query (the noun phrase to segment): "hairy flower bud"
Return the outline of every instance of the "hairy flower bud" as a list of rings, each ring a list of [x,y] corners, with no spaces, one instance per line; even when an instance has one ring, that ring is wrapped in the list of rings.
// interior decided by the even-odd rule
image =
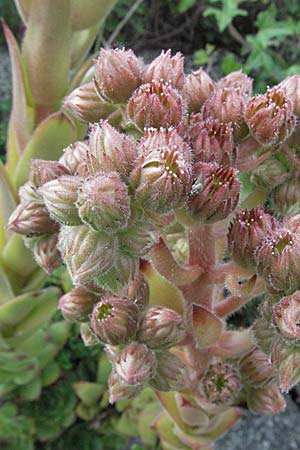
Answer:
[[[21,203],[25,204],[25,203],[33,201],[36,202],[41,203],[39,204],[44,205],[44,203],[41,196],[38,194],[37,189],[33,186],[31,182],[26,182],[25,184],[21,186],[18,192],[18,193]]]
[[[30,181],[35,188],[38,188],[44,184],[61,176],[70,174],[68,170],[65,166],[60,163],[56,161],[52,161],[36,159],[31,161],[30,170]]]
[[[282,392],[287,393],[294,386],[299,383],[300,379],[300,357],[299,348],[297,347],[291,350],[288,354],[280,363],[278,368],[279,380],[279,387]]]
[[[136,275],[134,279],[129,283],[127,295],[129,299],[133,301],[138,307],[141,310],[145,309],[149,304],[150,292],[148,283],[142,271],[140,269]]]
[[[142,78],[143,64],[139,57],[138,59],[132,50],[125,51],[124,49],[101,49],[96,64],[94,82],[97,93],[108,102],[117,103],[125,103],[132,94],[135,89],[142,83]]]
[[[205,163],[215,162],[221,165],[234,166],[236,162],[237,154],[237,149],[233,139],[233,129],[231,123],[222,123],[215,119],[211,118],[197,123],[194,127],[194,133],[196,132],[197,136],[194,140],[193,147],[195,158],[195,163],[200,162],[207,162]],[[193,135],[193,128],[191,132]]]
[[[249,211],[245,210],[237,213],[234,220],[230,225],[228,235],[228,248],[235,262],[236,262],[243,267],[248,268],[255,268],[254,252],[256,248],[269,232],[275,229],[276,225],[276,221],[272,215],[266,212],[261,208],[255,208]]]
[[[96,296],[85,289],[81,287],[76,287],[61,297],[58,304],[58,308],[61,312],[63,316],[66,320],[72,321],[87,322],[95,304],[98,300]]]
[[[274,308],[272,317],[273,323],[280,334],[286,338],[293,341],[300,341],[300,291],[297,291],[292,294],[288,296],[283,298],[276,304]]]
[[[81,178],[74,176],[70,176],[66,175],[50,181],[37,190],[42,197],[49,212],[50,216],[62,224],[72,226],[79,225],[82,223],[75,203],[77,199],[79,187],[81,186],[82,182]]]
[[[63,154],[59,160],[59,162],[65,166],[68,170],[71,175],[77,174],[77,170],[80,165],[84,162],[86,158],[86,154],[88,150],[88,146],[85,142],[81,141],[77,141],[69,146],[65,149]]]
[[[285,182],[290,176],[288,169],[275,157],[269,157],[269,158],[252,171],[250,181],[258,187],[263,190],[269,193],[273,189]]]
[[[295,174],[292,178],[288,179],[283,183],[276,187],[271,193],[271,197],[274,209],[283,215],[292,215],[300,211],[300,183],[298,174]]]
[[[115,237],[106,234],[102,232],[95,232],[85,225],[76,227],[61,227],[59,238],[59,248],[62,254],[63,259],[66,264],[73,282],[76,285],[86,285],[100,275],[108,271],[113,266],[117,251],[117,241]]]
[[[93,82],[89,82],[80,86],[73,91],[67,96],[64,100],[63,106],[67,109],[80,121],[86,123],[92,123],[97,122],[101,119],[105,119],[112,113],[116,110],[116,106],[110,103],[104,101],[100,98],[95,89],[95,86]]]
[[[32,201],[23,202],[19,204],[11,215],[9,219],[8,225],[8,229],[17,233],[28,236],[37,236],[49,233],[55,232],[58,228],[58,223],[51,219],[47,210],[40,202],[32,200]]]
[[[209,367],[207,371],[201,380],[199,386],[200,391],[206,398],[210,402],[215,404],[232,405],[239,394],[242,387],[241,381],[235,368],[230,364],[220,361],[214,361]]]
[[[148,349],[146,345],[134,342],[125,347],[116,357],[115,366],[116,372],[127,385],[140,385],[145,383],[154,376],[156,372],[157,362],[154,352]]]
[[[189,112],[199,112],[202,106],[210,95],[214,92],[215,88],[215,83],[211,78],[202,68],[189,74],[185,79],[185,83],[183,88],[182,93],[183,98],[187,105]]]
[[[130,199],[127,187],[120,179],[116,172],[99,173],[95,176],[88,179],[82,186],[79,191],[77,203],[79,214],[82,220],[96,230],[110,232],[123,229],[127,226],[128,220],[130,216]]]
[[[283,223],[284,228],[285,228],[294,233],[300,233],[300,214],[298,214],[292,217],[288,217]]]
[[[286,403],[276,384],[275,383],[257,389],[253,388],[250,388],[247,393],[247,403],[250,410],[255,413],[265,415],[277,414],[283,411],[286,407]]]
[[[239,369],[243,379],[246,384],[255,387],[262,387],[274,382],[275,382],[275,367],[271,364],[267,355],[258,348],[254,347],[242,357],[239,363]]]
[[[240,185],[236,170],[230,167],[224,167],[211,163],[202,163],[197,170],[197,176],[194,181],[190,193],[188,194],[187,207],[188,212],[195,218],[200,220],[205,223],[213,223],[226,218],[237,206],[240,192]]]
[[[101,301],[94,306],[91,318],[91,327],[99,339],[104,343],[114,345],[124,344],[133,339],[136,333],[138,316],[138,309],[136,305],[126,298],[122,298],[111,295],[106,295],[102,297]]]
[[[112,404],[130,398],[141,391],[141,385],[134,386],[136,385],[131,386],[126,384],[118,375],[115,370],[112,370],[108,380],[109,396],[109,403]]]
[[[177,134],[176,129],[172,129],[149,130],[140,145],[141,157],[141,162],[137,162],[136,168],[132,175],[132,184],[137,186],[135,193],[136,197],[145,209],[160,213],[166,213],[180,206],[184,203],[186,193],[190,187],[191,174],[190,153],[189,148],[182,138]]]
[[[296,124],[296,120],[293,111],[293,106],[292,102],[279,87],[275,87],[271,89],[268,89],[266,93],[255,96],[249,102],[245,114],[245,119],[251,134],[261,145],[268,146],[282,143],[290,136],[294,129]]]
[[[175,87],[180,90],[183,88],[184,79],[183,60],[183,56],[178,52],[175,56],[171,57],[171,51],[170,49],[165,52],[163,50],[160,55],[156,58],[145,68],[144,77],[144,82],[149,83],[153,81],[157,81],[168,82],[171,86]]]
[[[248,96],[252,96],[252,90],[253,80],[245,74],[241,70],[237,70],[230,73],[224,77],[220,79],[220,80],[217,85],[217,89],[230,88],[238,89],[242,92]]]
[[[292,292],[300,288],[299,270],[300,266],[300,238],[299,234],[290,232],[288,229],[282,228],[270,234],[260,243],[255,252],[255,258],[257,266],[257,273],[276,291]]]
[[[185,388],[187,384],[187,378],[184,364],[180,358],[174,354],[170,352],[166,351],[160,351],[156,352],[157,364],[157,368],[155,376],[150,381],[150,385],[155,389],[161,391],[179,391]]]
[[[290,98],[293,104],[294,112],[297,116],[300,116],[300,76],[297,74],[285,78],[280,84],[279,82],[278,88],[282,90],[286,96]]]
[[[176,90],[167,83],[159,82],[154,82],[144,84],[134,92],[127,105],[127,111],[129,119],[142,131],[146,128],[152,127],[157,128],[175,126],[181,122],[183,114],[183,106],[181,97]]]
[[[92,126],[89,141],[89,145],[90,149],[87,156],[87,163],[90,173],[93,175],[100,171],[109,172],[114,171],[118,172],[121,178],[126,182],[133,168],[138,152],[136,143],[128,136],[119,132],[106,121],[101,121],[100,123]]]
[[[212,117],[217,119],[221,122],[226,123],[232,123],[235,138],[243,138],[247,133],[244,118],[244,114],[248,100],[248,95],[239,87],[225,87],[221,89],[216,89],[214,93],[207,99],[202,108],[202,116],[204,120],[208,119]]]
[[[183,341],[186,334],[186,330],[183,317],[174,310],[161,306],[151,306],[146,312],[141,320],[138,335],[140,341],[146,344],[149,348],[158,349],[170,348]]]
[[[254,341],[258,346],[264,353],[269,354],[271,350],[272,345],[274,336],[274,332],[273,328],[269,326],[269,321],[267,321],[263,318],[258,318],[253,324],[251,328],[251,329],[253,336]]]
[[[43,269],[47,274],[51,274],[55,268],[59,267],[63,262],[59,251],[57,247],[58,239],[58,233],[54,233],[46,236],[42,236],[36,240],[33,247],[34,255],[36,261]]]

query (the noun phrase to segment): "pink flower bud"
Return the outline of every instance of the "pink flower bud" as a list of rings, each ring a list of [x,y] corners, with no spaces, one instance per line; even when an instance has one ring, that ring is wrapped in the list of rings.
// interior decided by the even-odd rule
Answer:
[[[138,335],[140,341],[146,344],[149,348],[158,349],[163,349],[172,347],[183,341],[186,335],[186,330],[183,317],[174,310],[161,306],[151,306],[146,312],[141,320]]]
[[[250,181],[262,190],[268,192],[285,182],[290,176],[290,174],[288,170],[279,160],[274,157],[269,157],[269,158],[252,171]]]
[[[291,292],[300,288],[299,270],[300,266],[300,236],[284,228],[282,228],[270,234],[260,243],[255,252],[255,258],[257,266],[257,272],[271,287],[277,291]]]
[[[59,251],[57,247],[58,239],[58,233],[54,233],[47,236],[43,236],[37,239],[33,247],[34,255],[36,261],[43,269],[47,274],[51,274],[55,268],[59,267],[63,262]]]
[[[100,171],[109,172],[114,171],[118,172],[122,179],[126,182],[134,166],[134,163],[138,154],[136,143],[128,136],[119,132],[106,121],[102,121],[98,124],[93,125],[91,131],[89,139],[89,145],[90,149],[88,153],[87,160],[89,171],[93,175]]]
[[[288,179],[274,189],[271,193],[272,202],[274,209],[278,212],[283,215],[293,215],[299,211],[300,203],[300,183],[298,173],[296,173],[293,177]],[[287,174],[290,175],[289,171]]]
[[[181,122],[183,114],[183,106],[181,97],[176,90],[167,83],[155,82],[144,84],[134,92],[127,105],[127,111],[129,119],[136,125],[138,129],[142,131],[146,128],[152,127],[157,128],[175,126]]]
[[[261,208],[255,208],[249,211],[245,210],[237,213],[235,218],[230,225],[228,235],[228,248],[234,260],[243,267],[248,268],[255,268],[256,265],[254,257],[254,252],[256,248],[269,232],[275,229],[276,225],[276,220],[271,214],[267,213]]]
[[[240,190],[240,185],[236,170],[230,167],[223,167],[213,163],[201,163],[196,169],[197,176],[194,181],[190,193],[188,194],[187,209],[189,213],[196,219],[200,219],[203,223],[213,223],[225,219],[236,207],[238,203]]]
[[[51,161],[35,159],[31,161],[30,170],[30,181],[34,187],[38,188],[44,184],[61,176],[70,174],[68,170],[65,166],[60,163],[56,161]]]
[[[192,134],[196,133],[197,137],[193,141],[193,147],[195,158],[195,163],[200,162],[215,162],[221,165],[235,166],[237,155],[237,149],[233,139],[233,129],[231,124],[222,123],[215,119],[210,118],[206,120],[198,122],[191,130]]]
[[[241,381],[235,368],[230,364],[220,361],[214,361],[209,367],[203,378],[201,380],[199,386],[200,391],[206,398],[210,402],[214,404],[229,405],[233,404],[240,392],[242,387]]]
[[[299,383],[300,379],[300,355],[299,348],[297,347],[290,351],[288,355],[281,362],[278,369],[279,377],[279,386],[281,391],[285,393],[292,389],[295,385]]]
[[[150,295],[149,286],[147,281],[142,271],[139,270],[136,275],[134,279],[129,283],[127,295],[130,300],[137,305],[140,310],[144,309],[148,306],[149,302]]]
[[[63,154],[59,160],[59,162],[65,166],[68,170],[71,175],[77,174],[77,170],[80,165],[84,162],[86,158],[86,154],[88,150],[88,147],[86,143],[82,141],[77,141],[69,146],[65,149]]]
[[[124,229],[127,225],[130,214],[130,199],[127,186],[121,180],[116,172],[99,173],[95,176],[88,179],[82,186],[79,191],[77,203],[79,214],[82,220],[96,230],[110,232],[114,232],[118,230]]]
[[[260,389],[250,388],[247,393],[247,403],[250,410],[255,413],[265,415],[277,414],[283,411],[286,407],[286,403],[276,384],[275,383],[259,388]]]
[[[298,116],[300,116],[300,76],[296,74],[295,74],[284,79],[278,86],[279,89],[283,91],[285,95],[291,99],[293,105],[294,111],[294,113]]]
[[[296,124],[296,120],[293,111],[293,106],[292,102],[279,87],[275,87],[271,89],[268,89],[266,93],[255,96],[249,102],[245,114],[245,119],[251,134],[261,145],[268,146],[282,143],[290,136],[294,129]]]
[[[31,182],[27,182],[22,186],[21,186],[18,192],[18,193],[21,203],[25,204],[25,203],[33,201],[36,202],[41,203],[39,204],[44,205],[42,198],[37,192],[36,188],[33,186]]]
[[[9,219],[8,225],[8,229],[16,233],[29,236],[38,236],[44,234],[55,232],[58,228],[58,223],[51,219],[47,210],[40,202],[32,200],[24,203],[19,204],[11,215]]]
[[[186,193],[190,189],[191,173],[190,154],[189,147],[177,133],[175,129],[161,129],[159,130],[149,130],[140,145],[141,157],[141,161],[137,162],[136,170],[132,175],[132,183],[137,186],[135,194],[138,200],[146,210],[162,213],[166,213],[183,205]]]
[[[72,321],[87,322],[95,304],[98,300],[96,296],[85,289],[80,287],[76,287],[61,297],[58,304],[58,308],[61,312],[63,316],[66,320]]]
[[[102,297],[101,301],[94,306],[91,318],[91,327],[99,339],[104,343],[114,345],[124,344],[133,339],[137,331],[138,309],[136,305],[126,298],[122,298],[111,295],[106,295]]]
[[[188,75],[185,79],[185,83],[183,88],[182,93],[183,98],[187,105],[189,112],[199,112],[202,106],[210,95],[214,92],[215,88],[215,83],[211,78],[204,70],[200,68],[199,70],[195,71]]]
[[[243,138],[247,133],[244,118],[244,114],[248,100],[248,96],[241,88],[229,87],[225,87],[221,89],[216,89],[214,93],[207,99],[202,108],[202,118],[205,120],[212,117],[224,123],[232,123],[235,138]]]
[[[150,385],[155,389],[161,391],[179,391],[183,389],[187,386],[187,375],[185,370],[185,366],[181,359],[173,353],[166,351],[160,351],[156,352],[157,364],[157,368],[155,376],[150,381]]]
[[[143,63],[134,53],[132,50],[125,51],[124,49],[101,49],[96,64],[94,81],[96,90],[99,95],[107,101],[113,103],[125,103],[132,94],[133,92],[142,82]]]
[[[283,298],[275,305],[272,319],[273,323],[280,334],[286,338],[293,341],[300,341],[300,291],[293,292],[293,294]]]
[[[283,224],[284,228],[285,228],[294,233],[300,233],[300,214],[298,214],[292,217],[287,217]]]
[[[144,76],[144,82],[149,83],[153,81],[169,83],[171,86],[175,87],[180,90],[183,88],[184,78],[183,61],[183,56],[178,52],[175,56],[171,57],[171,51],[170,49],[165,52],[163,50],[160,55],[153,60],[145,69]]]
[[[51,217],[62,224],[72,226],[78,225],[82,223],[76,206],[76,202],[78,195],[78,191],[83,181],[77,176],[70,176],[66,175],[50,181],[39,188],[38,192],[42,197]]]
[[[131,386],[126,384],[118,375],[113,369],[108,380],[109,394],[109,403],[112,404],[123,400],[128,399],[139,393],[141,389],[141,385],[135,386]]]
[[[134,342],[125,347],[116,357],[115,368],[116,372],[125,383],[129,385],[140,385],[145,383],[154,376],[156,372],[157,362],[154,352],[149,349],[145,345]]]
[[[271,383],[275,383],[275,367],[270,363],[267,355],[258,348],[254,347],[241,358],[239,365],[239,369],[242,376],[244,382],[248,385],[255,387],[262,387]]]
[[[241,70],[237,70],[220,79],[220,80],[217,85],[218,90],[219,89],[228,88],[232,88],[240,90],[243,93],[248,96],[252,96],[252,90],[253,80],[245,74]]]
[[[95,89],[95,86],[93,82],[89,82],[77,88],[68,95],[64,100],[63,106],[67,109],[80,121],[86,123],[92,123],[97,122],[101,119],[105,119],[116,110],[116,106],[110,103],[104,101],[100,98]]]
[[[85,226],[72,227],[62,226],[59,236],[59,247],[64,261],[68,269],[73,282],[76,286],[80,285],[84,286],[93,280],[98,276],[108,271],[112,267],[116,257],[117,249],[117,241],[115,237],[101,232],[96,232]]]

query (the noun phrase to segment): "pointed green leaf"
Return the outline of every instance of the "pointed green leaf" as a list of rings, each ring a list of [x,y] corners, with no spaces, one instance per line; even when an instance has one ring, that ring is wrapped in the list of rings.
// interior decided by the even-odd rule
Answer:
[[[0,162],[0,251],[2,250],[8,237],[6,227],[10,216],[16,206],[16,201],[6,170],[1,161]]]
[[[14,0],[19,14],[24,24],[26,24],[28,20],[32,0]]]
[[[71,68],[73,68],[80,65],[80,63],[88,53],[97,35],[100,26],[98,22],[95,25],[87,29],[79,31],[74,32],[72,36],[71,60]]]
[[[0,265],[0,304],[3,304],[14,298],[14,293],[7,277],[4,272]]]
[[[32,253],[24,244],[22,236],[17,234],[13,233],[7,242],[4,248],[3,247],[2,258],[3,264],[6,269],[19,276],[19,278],[11,281],[11,283],[15,282],[16,286],[20,288],[23,283],[25,278],[32,274],[35,270],[37,266],[36,262],[33,260]]]

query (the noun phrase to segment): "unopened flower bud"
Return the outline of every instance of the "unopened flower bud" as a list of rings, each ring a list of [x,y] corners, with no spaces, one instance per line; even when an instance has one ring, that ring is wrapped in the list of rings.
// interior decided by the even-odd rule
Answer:
[[[54,233],[46,236],[42,236],[37,239],[33,247],[34,255],[36,261],[43,269],[47,274],[51,274],[55,268],[59,267],[63,262],[59,251],[57,247],[58,239],[58,233]]]
[[[189,112],[199,112],[202,106],[210,95],[214,92],[215,88],[215,84],[211,77],[202,69],[198,69],[200,70],[195,71],[188,75],[185,79],[185,83],[182,91],[182,95],[187,105]]]
[[[159,349],[163,349],[172,347],[183,341],[186,334],[186,328],[182,316],[173,310],[162,306],[152,306],[147,310],[140,323],[138,335],[140,341],[146,344],[150,348]]]
[[[37,202],[43,205],[44,203],[41,196],[38,194],[37,190],[33,185],[31,182],[26,182],[25,184],[21,186],[18,192],[18,193],[21,203],[26,204],[24,203],[30,202],[32,201]]]
[[[97,93],[103,98],[109,102],[116,103],[125,103],[132,94],[135,89],[142,83],[142,78],[143,64],[139,57],[138,59],[132,50],[125,51],[124,49],[101,49],[96,63],[94,80]]]
[[[222,123],[215,119],[211,118],[197,123],[193,128],[195,129],[197,136],[194,140],[193,147],[195,158],[195,163],[200,162],[207,162],[205,163],[215,162],[221,165],[234,166],[236,162],[237,154],[237,149],[233,139],[233,129],[231,123]],[[192,129],[190,133],[194,133]]]
[[[300,214],[296,214],[295,216],[291,217],[287,217],[283,224],[284,228],[285,228],[294,233],[300,233]]]
[[[137,331],[138,309],[136,305],[126,298],[122,298],[111,295],[107,295],[102,298],[100,302],[95,305],[91,317],[91,327],[99,339],[104,343],[114,345],[124,344],[133,339]]]
[[[250,180],[254,184],[261,189],[269,193],[273,189],[285,182],[290,176],[288,169],[275,157],[269,157],[269,158],[252,171]]]
[[[121,181],[119,175],[114,171],[109,173],[99,173],[95,176],[88,179],[82,186],[79,191],[77,203],[79,214],[82,220],[96,230],[110,232],[114,232],[118,230],[124,229],[127,225],[130,214],[130,199],[127,186]]]
[[[293,341],[300,341],[300,291],[297,291],[292,294],[288,296],[281,299],[275,306],[273,312],[273,318],[272,316],[273,323],[280,334],[286,338]]]
[[[60,163],[56,161],[52,161],[35,159],[31,161],[30,170],[30,180],[33,186],[38,188],[44,184],[61,176],[70,174],[68,170],[65,166]]]
[[[294,112],[297,116],[300,116],[300,76],[297,74],[285,78],[280,84],[279,82],[278,88],[282,90],[286,95],[286,96],[290,98],[293,104]]]
[[[235,262],[236,262],[243,267],[248,268],[255,268],[254,252],[256,248],[269,232],[275,229],[276,225],[276,220],[270,213],[265,212],[263,208],[255,208],[249,211],[247,209],[237,213],[229,228],[228,237],[228,248]]]
[[[181,390],[185,388],[187,384],[187,378],[184,364],[180,358],[174,354],[165,350],[160,352],[156,352],[157,364],[157,368],[155,376],[150,381],[150,385],[155,389],[161,391],[177,391]]]
[[[98,124],[93,125],[91,131],[89,139],[89,145],[90,149],[87,156],[87,162],[90,174],[95,174],[100,171],[109,172],[114,171],[118,172],[121,177],[125,182],[128,179],[129,175],[133,168],[138,154],[136,143],[128,136],[119,132],[106,121],[102,121]]]
[[[127,385],[118,375],[115,370],[112,370],[108,380],[109,396],[109,403],[112,404],[123,400],[128,399],[140,392],[142,386],[138,385],[137,386],[133,385]]]
[[[286,181],[275,188],[271,193],[272,204],[274,205],[274,209],[278,212],[283,215],[292,215],[300,211],[300,183],[298,173],[291,178],[287,179]]]
[[[228,88],[232,88],[239,89],[245,94],[248,96],[252,96],[252,90],[253,80],[245,74],[244,74],[241,69],[236,71],[232,72],[224,77],[220,79],[220,80],[217,85],[218,90],[219,89]]]
[[[277,414],[283,411],[286,407],[286,403],[284,398],[280,392],[276,384],[275,383],[257,389],[253,388],[250,388],[247,393],[247,403],[250,410],[255,413],[264,415],[268,415]]]
[[[212,117],[217,119],[221,122],[226,123],[232,123],[235,138],[243,138],[247,133],[244,118],[244,114],[248,100],[248,96],[241,88],[229,87],[225,87],[221,89],[216,89],[214,93],[207,99],[202,108],[202,116],[204,120],[208,119]]]
[[[86,158],[86,154],[88,150],[88,146],[85,142],[81,141],[77,141],[69,146],[65,149],[63,154],[59,160],[59,162],[65,166],[68,170],[71,175],[77,174],[77,170],[80,165],[84,162]]]
[[[182,100],[178,92],[171,86],[162,82],[155,82],[144,84],[134,92],[127,105],[127,112],[131,121],[142,131],[146,128],[152,127],[157,128],[175,126],[181,122],[183,114],[183,107]]]
[[[254,347],[241,358],[239,365],[239,369],[243,379],[246,384],[251,386],[258,387],[262,387],[271,383],[275,382],[275,367],[271,364],[267,355],[258,348]]]
[[[79,187],[81,186],[82,182],[81,178],[74,176],[70,176],[66,175],[50,181],[42,186],[38,191],[45,203],[51,217],[52,217],[60,223],[66,225],[72,226],[79,225],[82,223],[77,210],[76,203]]]
[[[95,86],[93,82],[90,82],[80,86],[73,91],[67,96],[64,100],[63,106],[67,109],[80,121],[86,123],[92,123],[97,122],[101,119],[105,119],[112,113],[116,110],[116,106],[101,99],[95,90]]]
[[[102,232],[98,232],[91,230],[88,226],[84,226],[72,227],[65,226],[61,228],[59,239],[59,248],[62,254],[63,259],[66,264],[73,282],[76,286],[80,284],[84,286],[93,280],[99,275],[108,271],[113,266],[117,251],[117,241],[115,237],[106,234]]]
[[[223,167],[213,163],[202,163],[197,171],[197,177],[194,181],[191,190],[188,195],[187,206],[188,213],[194,218],[199,219],[205,223],[213,223],[225,219],[236,207],[238,203],[240,190],[240,185],[236,170],[230,167]]]
[[[293,111],[293,105],[291,101],[280,88],[275,87],[271,89],[268,89],[266,93],[255,96],[249,102],[245,114],[245,119],[251,134],[261,145],[268,146],[282,143],[290,136],[294,129],[296,124],[296,120]]]
[[[116,372],[127,385],[140,385],[145,383],[154,376],[156,372],[157,362],[154,352],[152,350],[148,349],[146,345],[134,342],[125,347],[116,357],[115,368]]]
[[[129,283],[127,295],[129,299],[133,301],[138,307],[141,310],[145,309],[148,305],[150,296],[149,286],[147,281],[142,271],[140,269],[136,275],[134,279]]]
[[[186,192],[190,189],[191,175],[190,152],[188,146],[178,134],[175,129],[161,129],[159,130],[149,130],[141,143],[142,161],[137,163],[136,170],[132,177],[132,183],[137,185],[135,193],[136,197],[141,203],[146,210],[162,213],[166,213],[184,204]]]
[[[99,344],[100,341],[99,340],[93,332],[91,328],[89,323],[82,323],[80,327],[80,331],[81,337],[83,341],[85,346],[93,346]]]
[[[51,219],[47,210],[41,203],[33,200],[22,203],[19,204],[11,215],[9,219],[8,225],[8,229],[16,233],[28,236],[38,236],[44,234],[55,232],[58,228],[58,223]]]
[[[299,267],[300,269],[300,238],[299,234],[293,233],[286,229],[282,228],[270,234],[260,243],[255,252],[255,258],[257,266],[257,273],[276,291],[292,292],[300,288]]]
[[[163,50],[160,55],[153,60],[145,69],[144,76],[144,83],[149,83],[153,81],[161,81],[165,83],[169,83],[171,86],[175,87],[180,90],[182,89],[184,81],[183,56],[178,52],[175,56],[171,57],[171,51],[170,49],[165,52]]]
[[[214,361],[209,367],[207,371],[201,380],[199,386],[200,391],[210,403],[225,405],[231,405],[238,396],[242,387],[241,381],[235,368],[230,364],[220,361]]]
[[[270,327],[269,322],[263,319],[264,318],[258,318],[253,324],[251,328],[253,334],[254,342],[258,345],[261,350],[267,354],[269,354],[271,350],[272,345],[274,336],[274,331],[272,327]]]
[[[300,379],[300,354],[299,349],[297,346],[295,349],[291,350],[287,356],[282,360],[278,368],[279,380],[279,387],[282,392],[286,393],[292,389],[295,385],[299,383]]]
[[[80,287],[76,287],[61,297],[59,301],[58,306],[63,316],[67,320],[72,321],[87,322],[91,313],[92,313],[93,307],[97,301],[97,296],[96,296],[85,289]]]

